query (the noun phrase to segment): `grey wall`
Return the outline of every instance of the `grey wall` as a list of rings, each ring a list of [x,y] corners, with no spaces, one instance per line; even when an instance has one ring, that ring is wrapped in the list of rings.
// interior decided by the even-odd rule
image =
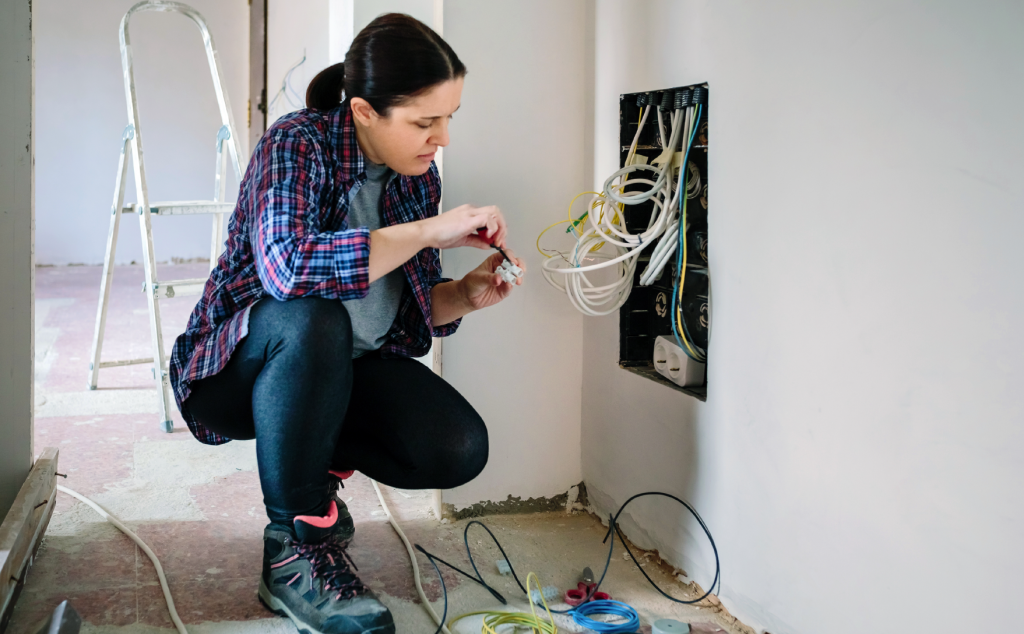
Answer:
[[[32,464],[33,276],[32,234],[33,230],[32,105],[32,66],[33,62],[31,1],[16,0],[0,3],[0,95],[0,522],[7,513]]]
[[[102,263],[121,136],[127,121],[118,39],[119,20],[136,0],[35,0],[37,99],[36,169],[37,177],[37,261],[42,264]],[[221,124],[200,34],[191,21],[177,14],[143,13],[132,17],[131,32],[150,195],[155,200],[212,199],[216,134]],[[206,18],[218,50],[243,151],[247,143],[248,49],[248,6],[246,0],[188,0]],[[209,256],[208,218],[158,218],[153,220],[158,261]],[[134,219],[125,218],[118,250],[118,262],[141,261],[141,243]],[[228,200],[234,200],[238,187],[232,175],[228,182]],[[134,201],[134,185],[130,181],[126,201]]]
[[[445,151],[444,207],[449,209],[463,203],[500,205],[510,225],[509,245],[528,262],[527,283],[500,305],[466,317],[458,333],[444,342],[444,375],[481,413],[490,431],[490,461],[482,476],[460,489],[445,492],[444,501],[460,507],[483,500],[503,500],[509,495],[526,498],[559,494],[580,481],[580,445],[581,317],[540,276],[540,256],[533,246],[538,232],[564,211],[564,205],[584,187],[588,158],[585,154],[586,83],[584,77],[586,38],[584,2],[448,0],[445,4],[444,35],[468,68],[461,108],[451,121],[451,144]],[[444,252],[444,269],[447,276],[461,277],[489,254],[477,250],[459,249]]]
[[[938,632],[1019,630],[1024,517],[1019,491],[1024,478],[1024,294],[1023,290],[1024,127],[1018,105],[1024,101],[1024,8],[1019,2],[790,2],[597,2],[596,175],[615,170],[618,93],[710,81],[710,249],[714,305],[706,404],[617,369],[617,317],[584,321],[583,470],[592,498],[605,512],[639,490],[660,489],[684,495],[702,512],[717,541],[724,568],[723,602],[737,614],[772,633]],[[631,508],[630,537],[676,561],[707,587],[712,569],[699,528],[666,504],[641,502]]]

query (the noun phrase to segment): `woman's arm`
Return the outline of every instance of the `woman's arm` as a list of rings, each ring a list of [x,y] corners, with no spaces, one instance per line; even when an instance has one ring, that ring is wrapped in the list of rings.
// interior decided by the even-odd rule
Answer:
[[[444,249],[466,246],[489,250],[491,243],[504,247],[507,233],[507,226],[499,208],[492,206],[478,208],[468,205],[463,205],[447,212],[427,219],[381,228],[370,233],[369,279],[371,283],[398,268],[424,248]],[[485,230],[483,236],[477,233],[481,228]]]

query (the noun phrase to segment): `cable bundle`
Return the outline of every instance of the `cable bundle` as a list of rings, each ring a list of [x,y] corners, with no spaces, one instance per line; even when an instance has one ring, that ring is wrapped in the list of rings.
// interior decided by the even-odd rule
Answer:
[[[531,614],[519,612],[487,611],[481,611],[468,613],[458,616],[450,622],[450,627],[465,617],[484,615],[482,634],[498,634],[498,627],[509,625],[514,628],[528,628],[535,634],[557,634],[558,630],[553,620],[552,611],[548,605],[546,599],[541,592],[541,599],[549,618],[545,620],[537,615],[535,604],[531,602]],[[542,586],[535,572],[529,572],[526,579],[526,586],[527,594],[530,595],[530,579],[536,580],[538,587]],[[503,634],[507,633],[506,629]]]
[[[636,632],[640,626],[639,616],[634,608],[620,601],[608,600],[595,600],[578,606],[573,612],[573,619],[577,624],[600,634],[614,634]],[[626,619],[625,622],[610,623],[589,618],[590,614],[599,614],[616,616]]]
[[[690,195],[690,182],[686,186],[687,195],[679,197],[679,221],[676,225],[675,237],[671,231],[665,236],[669,241],[678,239],[678,243],[663,256],[666,261],[674,250],[677,256],[677,275],[673,288],[672,317],[671,321],[674,335],[678,344],[691,359],[702,363],[706,361],[706,352],[694,343],[687,330],[686,323],[682,315],[682,306],[688,247],[686,238],[687,222],[687,204],[689,199],[697,197],[701,191],[699,173],[697,172],[693,184],[694,195]],[[689,126],[689,140],[684,159],[684,165],[689,165],[688,158],[696,132],[696,124],[700,121],[703,105],[698,105]],[[680,170],[680,189],[682,189],[684,175],[688,170]]]
[[[571,256],[554,257],[540,249],[538,236],[538,248],[546,258],[542,271],[549,283],[566,293],[573,305],[582,313],[593,316],[609,315],[622,307],[630,294],[638,259],[644,249],[653,244],[657,245],[641,278],[641,285],[648,285],[657,280],[672,254],[676,251],[682,207],[686,199],[700,194],[699,183],[693,183],[685,177],[687,161],[682,162],[677,186],[673,182],[674,155],[682,137],[687,156],[694,137],[695,125],[699,118],[694,106],[687,104],[685,109],[673,110],[670,116],[668,139],[661,107],[657,112],[659,131],[664,151],[649,164],[636,162],[637,144],[653,106],[642,107],[638,128],[627,155],[626,165],[607,178],[602,192],[585,192],[593,195],[586,213],[578,219],[572,219],[570,202],[569,229],[578,240]],[[625,206],[643,203],[653,200],[654,208],[646,229],[635,235],[626,228]],[[587,275],[612,267],[613,280],[608,283],[596,283]],[[638,176],[641,172],[653,172],[648,178]],[[626,191],[626,185],[642,187]],[[593,264],[585,264],[590,260],[598,260]]]
[[[549,614],[571,614],[578,624],[577,614],[582,609],[581,617],[603,627],[619,627],[624,625],[597,622],[587,617],[588,613],[616,614],[630,618],[625,609],[633,610],[628,605],[614,601],[590,601],[602,584],[610,566],[616,534],[629,556],[648,582],[663,596],[673,602],[683,604],[697,604],[709,596],[721,582],[721,570],[717,548],[709,529],[695,509],[685,501],[671,494],[660,492],[645,492],[633,496],[626,500],[614,515],[609,515],[609,528],[604,541],[611,538],[607,559],[603,572],[591,592],[580,606],[566,610],[551,609],[545,602],[544,606]],[[650,577],[627,546],[625,538],[616,521],[630,503],[645,496],[657,496],[669,498],[683,505],[698,522],[708,538],[715,556],[715,575],[709,589],[697,599],[685,600],[674,598],[661,589]],[[487,526],[478,520],[468,522],[464,530],[464,542],[467,556],[475,574],[471,574],[433,555],[417,544],[414,548],[425,555],[432,564],[440,579],[444,598],[446,615],[448,599],[446,586],[437,564],[442,564],[486,588],[501,604],[506,605],[507,601],[499,592],[484,581],[475,563],[469,544],[468,534],[471,527],[477,524],[487,531],[509,566],[510,573],[526,596],[530,597],[529,586],[530,577],[537,578],[533,572],[528,575],[526,588],[516,574],[509,558],[497,538]],[[457,617],[452,623],[466,616],[485,614],[495,618],[499,615],[516,614],[500,612],[476,612]],[[600,630],[587,625],[596,631],[611,632],[637,631],[637,627],[627,630]],[[556,630],[535,630],[536,634],[556,634]],[[538,618],[531,602],[535,624],[546,623]],[[443,616],[435,634],[440,634],[444,627]],[[487,630],[488,624],[485,618],[483,634],[493,634]],[[551,628],[555,627],[551,616]],[[519,615],[529,618],[524,612]]]

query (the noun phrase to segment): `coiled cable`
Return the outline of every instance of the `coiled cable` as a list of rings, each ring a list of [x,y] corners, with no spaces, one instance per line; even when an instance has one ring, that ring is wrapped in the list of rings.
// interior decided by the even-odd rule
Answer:
[[[581,605],[564,611],[552,609],[545,605],[549,613],[564,614],[573,614],[588,603],[601,586],[608,572],[612,558],[616,533],[626,552],[651,586],[667,599],[675,603],[691,605],[699,603],[712,594],[716,587],[721,588],[721,565],[716,545],[709,529],[701,516],[691,505],[681,498],[665,492],[650,491],[634,495],[625,501],[614,515],[609,516],[609,527],[603,542],[611,538],[605,566],[598,580]],[[715,574],[711,585],[700,597],[691,600],[679,599],[668,594],[648,575],[628,546],[624,535],[618,525],[618,519],[629,504],[640,498],[649,496],[665,497],[680,503],[695,518],[707,537],[713,551],[715,562]],[[467,524],[464,530],[464,542],[466,553],[475,574],[471,574],[433,555],[417,544],[414,548],[426,556],[438,571],[444,593],[447,612],[447,594],[444,581],[436,564],[443,564],[487,589],[501,604],[507,604],[507,600],[495,589],[484,581],[477,567],[469,544],[468,533],[475,524],[485,529],[508,564],[512,576],[521,590],[529,597],[530,593],[517,576],[511,561],[494,533],[482,522],[474,520]]]
[[[596,600],[580,604],[573,612],[573,619],[577,624],[600,634],[614,634],[636,632],[640,626],[639,617],[635,609],[623,602],[612,600]],[[624,622],[610,622],[598,621],[588,617],[592,614],[599,614],[615,616],[623,618]]]

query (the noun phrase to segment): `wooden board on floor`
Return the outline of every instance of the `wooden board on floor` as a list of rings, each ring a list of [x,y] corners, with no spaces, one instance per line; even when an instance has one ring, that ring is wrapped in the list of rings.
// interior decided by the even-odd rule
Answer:
[[[58,449],[49,447],[44,450],[33,466],[14,503],[0,527],[0,633],[5,630],[28,569],[52,515],[56,493],[55,482],[58,460]]]

